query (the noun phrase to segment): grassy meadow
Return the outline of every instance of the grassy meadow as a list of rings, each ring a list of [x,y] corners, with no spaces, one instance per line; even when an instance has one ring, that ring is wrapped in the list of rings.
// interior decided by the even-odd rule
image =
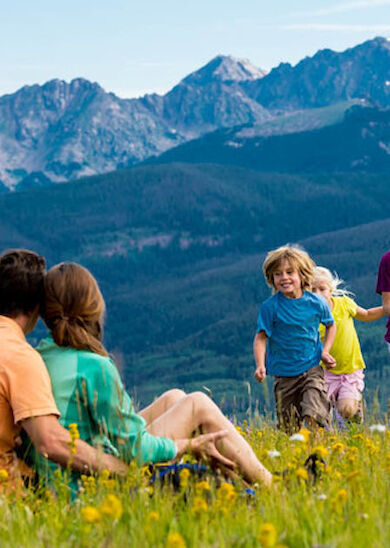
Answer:
[[[238,428],[255,450],[260,459],[274,474],[274,486],[269,490],[255,484],[253,493],[247,493],[244,485],[231,483],[211,475],[197,480],[186,471],[181,471],[181,485],[177,492],[169,485],[151,485],[149,469],[130,466],[126,479],[111,479],[104,470],[98,477],[83,477],[80,496],[72,502],[64,479],[59,475],[52,490],[43,488],[35,492],[27,490],[22,497],[7,493],[7,473],[0,469],[1,490],[0,501],[0,546],[5,547],[107,547],[120,546],[173,548],[196,547],[287,547],[291,548],[382,547],[390,546],[390,434],[387,417],[374,410],[363,426],[351,425],[347,431],[332,430],[314,434],[304,429],[292,437],[277,430],[270,421],[257,416],[249,423],[244,421]],[[303,465],[310,454],[317,454],[317,478]]]

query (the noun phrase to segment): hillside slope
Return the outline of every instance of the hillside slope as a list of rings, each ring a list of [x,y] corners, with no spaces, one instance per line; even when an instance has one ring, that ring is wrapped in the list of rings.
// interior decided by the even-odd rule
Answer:
[[[148,163],[161,163],[180,162],[197,163],[201,162],[240,166],[261,171],[296,173],[372,172],[387,172],[390,168],[390,109],[386,110],[358,106],[354,106],[346,111],[342,119],[332,125],[293,133],[289,131],[284,134],[275,135],[267,135],[265,126],[263,136],[259,125],[257,131],[251,127],[239,128],[215,132],[172,149]]]
[[[208,165],[165,165],[135,168],[68,184],[0,196],[0,209],[5,212],[0,222],[0,242],[2,248],[23,246],[34,249],[46,255],[49,265],[62,260],[77,260],[92,270],[101,284],[107,303],[106,344],[118,357],[128,384],[144,402],[162,390],[176,384],[188,389],[201,388],[205,383],[220,398],[224,393],[230,408],[252,373],[251,344],[258,302],[270,293],[262,281],[260,266],[265,252],[274,245],[300,240],[320,263],[337,270],[358,294],[363,305],[375,303],[374,282],[379,256],[390,246],[389,235],[390,204],[388,198],[390,175],[356,175],[352,174],[297,176],[259,173],[242,169]],[[367,337],[368,363],[380,375],[385,375],[381,327],[369,326],[364,331],[374,330],[376,335]]]

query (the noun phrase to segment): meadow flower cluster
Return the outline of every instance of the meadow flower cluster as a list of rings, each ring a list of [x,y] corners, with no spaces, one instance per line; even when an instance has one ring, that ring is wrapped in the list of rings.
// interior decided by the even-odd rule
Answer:
[[[6,488],[9,479],[5,470],[0,470],[0,546],[52,547],[61,546],[101,547],[127,546],[173,548],[218,547],[301,548],[350,546],[379,547],[390,546],[390,524],[388,509],[390,505],[390,433],[385,421],[379,425],[353,425],[346,432],[322,431],[314,434],[304,429],[290,436],[277,430],[272,424],[263,424],[259,428],[245,422],[239,428],[262,461],[274,473],[274,485],[269,490],[257,484],[250,492],[245,485],[211,473],[200,477],[193,475],[184,467],[180,472],[180,485],[175,490],[172,485],[152,483],[149,468],[130,465],[127,478],[113,479],[105,470],[97,476],[82,476],[79,497],[72,497],[61,473],[54,481],[56,489],[50,490],[46,487],[25,490],[24,496],[12,494]],[[73,427],[72,441],[77,439],[77,428]]]

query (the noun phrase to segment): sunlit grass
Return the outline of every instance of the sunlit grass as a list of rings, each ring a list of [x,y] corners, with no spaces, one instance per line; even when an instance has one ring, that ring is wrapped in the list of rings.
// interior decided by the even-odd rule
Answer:
[[[239,428],[261,460],[275,475],[274,487],[270,489],[254,486],[255,495],[247,492],[244,485],[230,483],[211,474],[199,480],[182,470],[180,490],[175,492],[171,486],[151,485],[149,469],[130,466],[126,480],[112,479],[105,471],[97,477],[83,477],[79,497],[72,502],[68,488],[59,474],[55,479],[53,491],[43,487],[36,492],[27,491],[23,497],[4,494],[8,481],[6,473],[0,469],[0,545],[29,547],[90,546],[176,547],[315,547],[390,547],[390,433],[382,417],[380,428],[370,428],[368,420],[364,426],[354,425],[345,432],[321,431],[314,435],[305,430],[291,437],[276,430],[272,423],[265,423],[260,428],[244,422]],[[316,478],[305,465],[306,458],[314,453],[316,457]]]

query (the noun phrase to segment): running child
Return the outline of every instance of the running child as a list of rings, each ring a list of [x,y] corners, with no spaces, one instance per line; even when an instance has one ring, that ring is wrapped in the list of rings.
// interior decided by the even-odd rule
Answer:
[[[325,386],[329,399],[343,418],[350,418],[357,414],[364,387],[364,372],[365,366],[357,334],[354,325],[353,318],[364,321],[373,321],[383,317],[385,313],[382,306],[366,309],[361,307],[349,297],[350,292],[339,287],[343,282],[336,274],[332,274],[326,267],[316,267],[312,287],[313,292],[325,298],[332,312],[337,328],[337,333],[330,352],[337,364],[333,369],[327,371],[326,364],[323,364],[325,369]],[[320,336],[324,337],[324,330],[320,325]]]
[[[267,283],[273,290],[273,295],[260,306],[254,345],[254,354],[256,365],[255,378],[262,383],[268,373],[275,376],[274,389],[278,420],[278,427],[290,431],[297,430],[304,421],[309,428],[328,425],[330,406],[324,386],[324,372],[320,364],[321,359],[329,367],[335,367],[335,359],[329,354],[335,335],[336,329],[329,306],[324,299],[310,292],[314,272],[315,264],[306,252],[296,246],[287,245],[269,252],[263,265],[263,271]],[[322,347],[318,329],[321,323],[325,326],[325,339]]]

